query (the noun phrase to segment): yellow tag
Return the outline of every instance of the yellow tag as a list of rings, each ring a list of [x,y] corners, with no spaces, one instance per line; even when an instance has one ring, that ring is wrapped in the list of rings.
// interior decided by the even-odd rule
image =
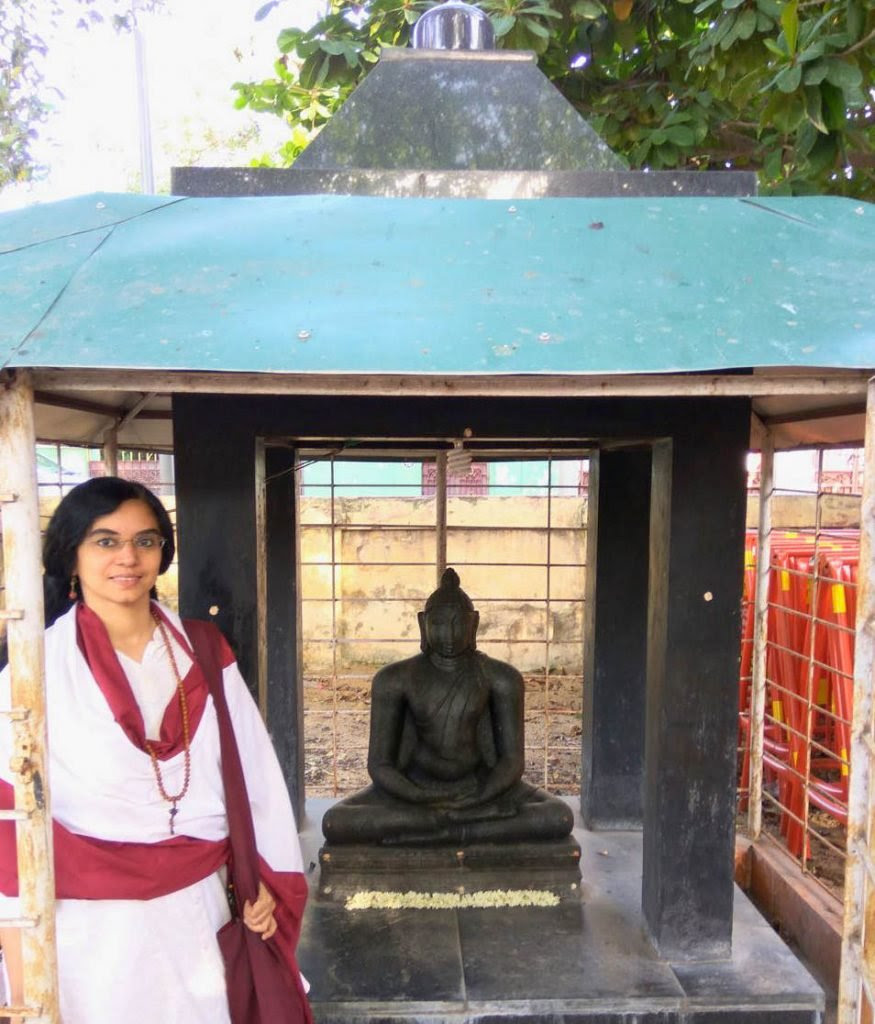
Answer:
[[[844,585],[840,583],[832,584],[831,590],[832,592],[832,606],[834,614],[845,614],[847,610]]]
[[[849,775],[849,771],[847,751],[845,748],[842,748],[841,753],[842,760],[843,762],[841,766],[841,774],[846,777]]]
[[[780,574],[781,586],[781,590],[785,592],[790,590],[790,574],[788,570],[782,569]]]
[[[783,723],[783,713],[782,703],[780,700],[772,701],[772,710],[773,716],[778,723]]]
[[[749,549],[745,549],[745,568],[748,569],[753,568],[755,564],[754,552]]]

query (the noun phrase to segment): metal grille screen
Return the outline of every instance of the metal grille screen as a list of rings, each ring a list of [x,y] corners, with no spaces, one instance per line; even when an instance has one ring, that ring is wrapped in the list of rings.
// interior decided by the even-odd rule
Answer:
[[[363,451],[355,458],[299,456],[302,615],[307,795],[342,796],[366,784],[370,679],[380,666],[415,654],[420,644],[417,617],[444,563],[455,568],[481,616],[477,646],[491,656],[512,663],[526,678],[527,779],[554,792],[573,793],[579,790],[587,463],[584,454],[480,455],[456,472],[435,473],[435,456],[368,457]]]

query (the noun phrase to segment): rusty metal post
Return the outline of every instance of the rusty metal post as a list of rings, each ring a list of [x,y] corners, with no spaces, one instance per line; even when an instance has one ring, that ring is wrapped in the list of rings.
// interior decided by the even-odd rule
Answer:
[[[0,493],[3,497],[2,520],[12,706],[26,713],[13,716],[14,748],[12,759],[16,810],[27,812],[16,824],[21,917],[33,923],[21,930],[25,1003],[36,1011],[38,1024],[57,1024],[59,1017],[54,908],[55,888],[48,776],[45,705],[44,616],[32,390],[28,374],[15,370],[0,377],[0,446],[4,452],[0,465]]]
[[[440,585],[442,575],[447,566],[447,452],[439,451],[436,456],[435,490],[436,542],[436,586]]]
[[[118,476],[118,427],[115,425],[106,430],[103,437],[103,442],[102,451],[105,470],[107,475]]]
[[[766,429],[761,442],[761,465],[755,596],[754,601],[754,626],[750,705],[749,748],[750,767],[748,805],[748,828],[751,838],[758,839],[762,828],[762,795],[766,678],[766,659],[767,647],[772,503],[774,486],[774,441],[771,432]]]
[[[869,874],[875,864],[872,845],[875,840],[875,801],[873,791],[875,752],[875,725],[873,695],[875,684],[875,377],[868,384],[857,601],[853,710],[851,738],[843,933],[837,1024],[857,1024],[862,1018],[863,987],[867,977],[870,987],[875,977],[875,937],[865,925],[875,926],[875,879]]]

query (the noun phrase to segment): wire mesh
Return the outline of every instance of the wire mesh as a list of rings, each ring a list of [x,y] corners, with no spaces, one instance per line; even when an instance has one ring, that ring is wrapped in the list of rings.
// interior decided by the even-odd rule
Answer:
[[[804,870],[840,899],[846,858],[850,733],[853,701],[854,639],[860,535],[859,528],[860,494],[850,490],[862,482],[854,467],[859,460],[858,452],[833,453],[811,452],[811,483],[774,490],[769,549],[762,809],[763,832],[783,845]],[[758,533],[748,532],[744,572],[743,632],[739,681],[739,810],[746,810],[750,786],[750,700],[754,622],[753,602],[758,556]],[[828,466],[840,462],[851,468],[837,473]]]
[[[481,455],[460,474],[448,473],[446,502],[440,502],[433,457],[369,461],[365,450],[358,459],[300,457],[301,589],[305,734],[305,774],[308,796],[343,796],[367,783],[368,710],[371,678],[378,667],[417,653],[420,643],[417,614],[436,585],[440,509],[446,508],[446,556],[481,615],[477,647],[492,656],[516,665],[526,682],[526,778],[555,792],[572,793],[579,790],[582,669],[586,462],[581,458],[543,456],[490,459]]]

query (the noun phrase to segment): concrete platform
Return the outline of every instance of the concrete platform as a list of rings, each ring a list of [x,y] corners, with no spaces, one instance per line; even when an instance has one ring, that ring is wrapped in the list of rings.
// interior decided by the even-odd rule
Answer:
[[[311,893],[299,949],[300,967],[310,982],[312,1007],[319,1024],[358,1024],[369,1022],[456,1024],[512,1024],[532,1021],[562,1024],[820,1024],[825,1003],[821,989],[741,891],[736,888],[733,955],[727,962],[671,963],[660,958],[647,938],[640,909],[641,834],[628,832],[590,833],[577,826],[574,834],[581,847],[581,900],[548,907],[441,910],[346,910],[342,903],[319,897],[317,855],[322,840],[319,822],[330,801],[310,801],[303,839],[305,864],[310,866]],[[384,875],[376,888],[391,888]]]

